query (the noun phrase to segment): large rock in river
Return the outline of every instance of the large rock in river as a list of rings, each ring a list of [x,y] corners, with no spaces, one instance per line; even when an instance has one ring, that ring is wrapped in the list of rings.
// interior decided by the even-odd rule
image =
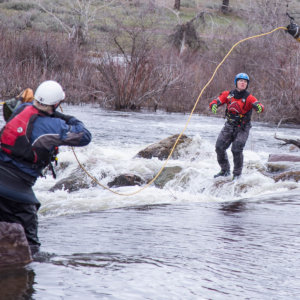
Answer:
[[[69,176],[58,181],[54,186],[49,189],[50,192],[53,192],[57,190],[65,190],[69,192],[70,193],[81,190],[82,189],[87,189],[92,186],[96,186],[96,182],[91,180],[80,167],[74,171],[72,175]],[[101,174],[101,175],[102,177],[107,175]]]
[[[146,182],[140,177],[136,175],[132,174],[122,174],[114,178],[114,180],[108,183],[109,188],[110,187],[114,187],[129,186],[139,185],[139,186]]]
[[[274,179],[276,182],[281,180],[282,181],[290,180],[298,182],[300,181],[300,155],[282,154],[270,154],[266,165],[267,167],[267,172],[264,173],[264,175],[268,176]]]
[[[52,187],[51,187],[49,191],[53,192],[57,190],[65,190],[69,192],[69,193],[77,191],[81,189],[86,189],[90,187],[85,178],[82,174],[75,174],[68,177],[64,178],[60,180]]]
[[[31,252],[25,235],[23,227],[19,224],[15,223],[0,222],[0,268],[15,265],[21,265],[30,263],[32,260]]]
[[[176,175],[176,174],[181,172],[182,170],[182,168],[178,166],[173,166],[175,167],[165,167],[162,171],[160,175],[158,177],[154,182],[154,185],[159,188],[163,188],[166,184],[168,182],[173,179]]]
[[[157,143],[152,144],[139,152],[136,156],[139,157],[150,159],[153,157],[156,157],[161,160],[167,159],[167,158],[177,139],[179,135],[177,134],[175,135],[174,135],[164,139]],[[182,144],[183,143],[189,143],[193,140],[185,135],[182,135],[177,144],[172,156],[174,158],[178,156],[178,152],[177,151],[178,145]]]

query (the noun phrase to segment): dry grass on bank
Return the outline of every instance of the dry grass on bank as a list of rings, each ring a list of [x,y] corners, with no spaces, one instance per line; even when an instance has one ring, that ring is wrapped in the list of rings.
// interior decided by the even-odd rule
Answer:
[[[85,43],[81,42],[79,32],[74,36],[70,36],[74,19],[67,7],[59,7],[55,11],[68,27],[64,31],[51,16],[40,8],[30,6],[34,1],[17,2],[11,1],[0,3],[0,13],[2,22],[0,32],[0,47],[1,94],[4,99],[18,94],[25,87],[35,88],[43,79],[54,79],[60,81],[66,90],[69,103],[82,103],[93,102],[110,109],[135,109],[146,108],[156,110],[190,112],[202,88],[210,78],[218,64],[233,44],[245,37],[270,30],[288,23],[285,13],[286,9],[286,2],[277,3],[276,10],[268,1],[260,0],[250,1],[251,5],[240,7],[240,2],[231,0],[232,10],[229,15],[222,15],[219,9],[221,1],[182,1],[182,11],[178,17],[168,8],[172,1],[161,0],[154,9],[148,6],[149,1],[139,1],[139,5],[129,4],[121,9],[118,1],[103,11],[89,24],[89,38]],[[300,102],[299,71],[299,46],[294,39],[283,31],[279,31],[269,36],[246,42],[238,46],[222,66],[200,100],[196,112],[208,114],[208,103],[223,90],[233,88],[233,77],[240,72],[247,72],[251,79],[250,90],[267,108],[262,116],[253,115],[259,120],[276,122],[283,117],[288,117],[299,123]],[[183,24],[202,10],[206,10],[205,18],[195,21],[196,33],[199,39],[200,47],[192,49],[187,46],[182,54],[170,41],[170,34],[174,32],[176,25]],[[264,4],[264,10],[258,9],[253,3]],[[13,18],[18,15],[18,22]],[[10,22],[5,22],[10,17]]]

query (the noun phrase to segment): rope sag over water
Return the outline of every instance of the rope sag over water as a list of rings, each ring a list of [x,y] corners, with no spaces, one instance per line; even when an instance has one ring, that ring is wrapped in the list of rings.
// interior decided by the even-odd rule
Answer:
[[[202,89],[196,101],[185,125],[183,129],[177,138],[167,158],[159,171],[154,178],[141,188],[133,192],[129,193],[120,193],[113,190],[101,184],[95,177],[90,174],[80,162],[75,152],[73,146],[72,149],[73,153],[80,167],[96,184],[109,191],[117,195],[124,196],[131,196],[137,194],[145,189],[151,185],[159,176],[165,167],[172,155],[176,147],[179,140],[184,133],[187,128],[193,114],[202,95],[205,90],[213,80],[218,70],[225,61],[229,56],[236,46],[246,41],[264,36],[271,34],[278,30],[282,29],[283,31],[288,29],[285,27],[277,27],[271,31],[264,33],[248,37],[241,40],[234,44],[218,65],[209,80]]]

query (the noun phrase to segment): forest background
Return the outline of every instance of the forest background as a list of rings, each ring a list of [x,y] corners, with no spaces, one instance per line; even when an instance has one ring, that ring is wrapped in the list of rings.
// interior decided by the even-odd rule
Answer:
[[[159,109],[169,112],[190,112],[200,92],[211,77],[215,69],[234,44],[244,38],[273,30],[280,26],[286,27],[289,23],[288,12],[300,25],[300,0],[280,1],[270,0],[209,0],[34,0],[16,1],[0,0],[0,70],[1,74],[0,89],[0,97],[4,100],[14,97],[27,87],[34,89],[44,80],[53,79],[61,83],[66,92],[66,102],[72,104],[94,103],[106,109],[123,110]],[[210,114],[208,104],[212,99],[217,97],[221,91],[234,89],[234,76],[240,72],[247,72],[250,77],[249,91],[265,105],[265,114],[253,114],[254,119],[266,122],[276,122],[280,120],[300,124],[300,88],[299,77],[300,43],[282,29],[269,35],[250,40],[238,45],[218,71],[215,77],[203,94],[196,108],[196,114]],[[218,115],[223,116],[225,111],[219,110]]]

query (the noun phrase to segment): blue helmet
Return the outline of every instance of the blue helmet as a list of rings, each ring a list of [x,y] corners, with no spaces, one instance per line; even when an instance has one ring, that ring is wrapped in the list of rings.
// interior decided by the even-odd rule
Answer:
[[[237,81],[240,79],[244,79],[248,81],[248,85],[250,80],[249,77],[246,73],[240,73],[236,75],[234,81],[235,86],[237,85]]]

